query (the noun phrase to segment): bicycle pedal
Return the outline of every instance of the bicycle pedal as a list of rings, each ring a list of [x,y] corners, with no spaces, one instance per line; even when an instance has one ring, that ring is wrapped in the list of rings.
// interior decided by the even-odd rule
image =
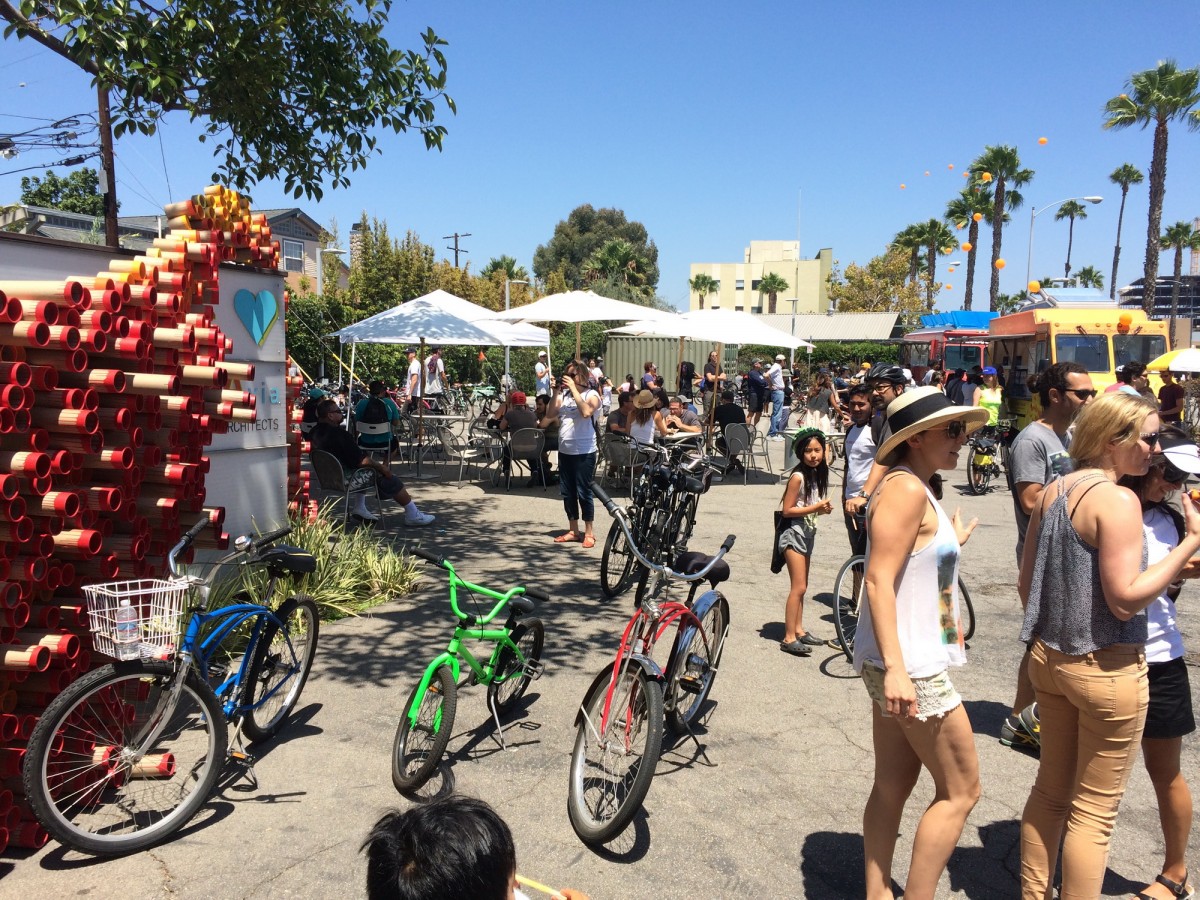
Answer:
[[[256,761],[256,757],[246,751],[232,750],[228,753],[230,759],[248,768],[252,768]]]
[[[695,695],[700,693],[703,688],[703,679],[700,677],[689,675],[680,676],[678,683],[680,689],[685,692]]]
[[[528,661],[524,664],[523,669],[524,674],[533,680],[539,679],[545,670],[545,665],[539,660],[535,661]]]

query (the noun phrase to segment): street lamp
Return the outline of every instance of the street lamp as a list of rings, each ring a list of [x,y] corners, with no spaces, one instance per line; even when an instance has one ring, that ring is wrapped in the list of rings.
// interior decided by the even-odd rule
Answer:
[[[505,312],[509,311],[510,307],[510,285],[515,284],[528,285],[531,283],[525,280],[510,279],[506,277],[505,282]],[[506,343],[504,354],[504,376],[511,380],[510,369],[510,348]],[[507,390],[504,395],[507,397]]]
[[[1031,279],[1031,266],[1035,217],[1043,212],[1061,205],[1067,202],[1080,200],[1092,204],[1098,204],[1102,202],[1103,198],[1099,196],[1085,196],[1083,197],[1068,197],[1050,204],[1039,209],[1032,210],[1027,257],[1026,284],[1026,291],[1028,295],[1028,285]]]
[[[316,293],[319,298],[323,298],[323,264],[322,260],[323,254],[329,253],[338,254],[345,254],[346,250],[335,248],[318,248],[316,256],[317,269],[316,280]],[[319,371],[319,379],[324,382],[325,374],[324,343],[325,334],[320,334],[321,352]],[[322,332],[325,327],[325,315],[323,301],[321,305],[322,323]]]

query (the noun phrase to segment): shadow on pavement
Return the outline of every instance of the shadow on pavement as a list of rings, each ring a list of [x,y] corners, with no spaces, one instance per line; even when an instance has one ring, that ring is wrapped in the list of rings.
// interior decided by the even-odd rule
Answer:
[[[1020,894],[1020,822],[1016,820],[1000,820],[978,827],[981,846],[971,847],[958,847],[951,856],[947,868],[952,889],[963,893],[974,900],[987,900],[994,897],[1014,897]]]
[[[1005,704],[997,701],[985,700],[964,700],[963,705],[967,712],[972,725],[972,729],[975,734],[987,736],[999,740],[1001,735],[1001,726],[1011,709]]]
[[[803,842],[801,872],[804,889],[798,893],[809,900],[844,900],[844,898],[865,896],[864,859],[863,840],[860,834],[854,833],[822,831],[808,834]]]
[[[637,812],[629,827],[606,845],[588,848],[598,856],[609,861],[623,863],[637,862],[646,856],[650,848],[650,831],[648,821],[649,817],[644,807]]]

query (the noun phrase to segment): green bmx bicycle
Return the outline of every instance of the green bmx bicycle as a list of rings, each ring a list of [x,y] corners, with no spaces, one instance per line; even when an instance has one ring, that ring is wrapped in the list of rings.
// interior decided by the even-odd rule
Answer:
[[[392,781],[401,793],[415,792],[432,776],[450,740],[457,706],[457,690],[469,684],[478,683],[487,686],[487,702],[496,726],[502,748],[506,747],[500,715],[511,710],[527,689],[529,682],[540,677],[544,668],[540,660],[544,639],[543,621],[529,615],[534,609],[533,599],[548,603],[549,595],[535,587],[514,587],[503,593],[461,580],[448,560],[417,547],[412,554],[446,570],[449,576],[449,597],[451,608],[458,620],[446,650],[430,662],[407,702],[395,735],[392,757]],[[459,587],[497,602],[487,614],[478,616],[462,612],[457,599]],[[494,648],[487,662],[482,664],[463,644],[464,640],[493,642]],[[509,616],[501,627],[487,628],[506,608]],[[466,662],[469,672],[461,678],[460,659]]]

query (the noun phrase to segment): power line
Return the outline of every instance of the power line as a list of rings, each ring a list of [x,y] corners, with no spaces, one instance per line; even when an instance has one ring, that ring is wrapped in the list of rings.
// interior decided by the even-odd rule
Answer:
[[[470,252],[465,249],[461,249],[459,245],[459,239],[472,236],[471,233],[458,233],[456,232],[452,235],[443,236],[443,238],[448,240],[453,239],[454,242],[452,247],[448,247],[445,249],[452,249],[454,253],[454,264],[457,269],[459,266],[459,253],[466,254]]]

